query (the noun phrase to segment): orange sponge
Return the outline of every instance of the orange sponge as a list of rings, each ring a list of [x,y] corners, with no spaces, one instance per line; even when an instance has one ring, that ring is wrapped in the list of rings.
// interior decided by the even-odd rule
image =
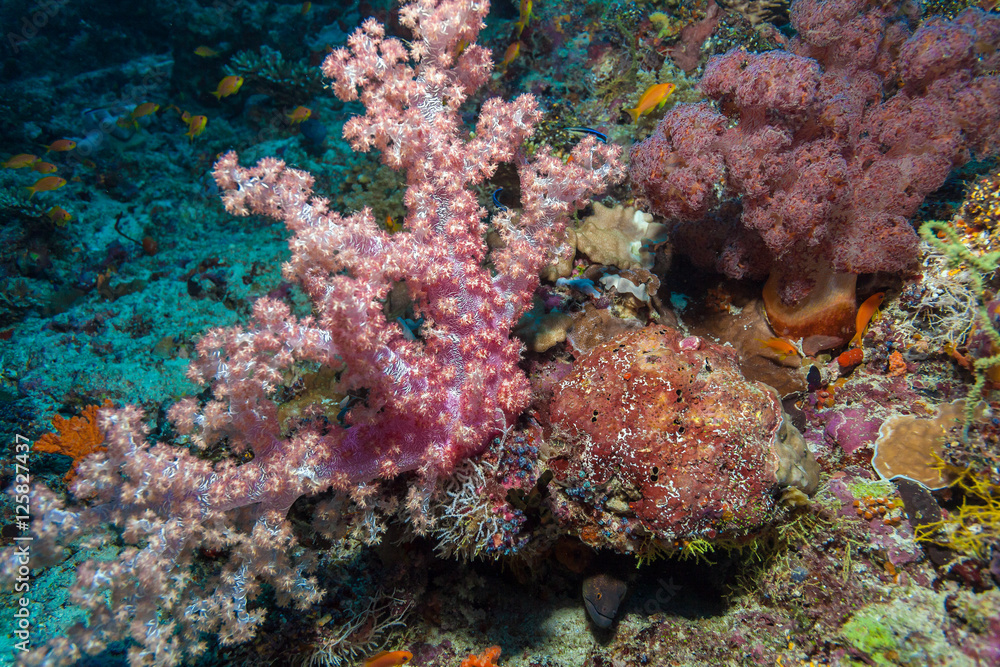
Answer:
[[[501,651],[500,646],[492,646],[479,656],[471,655],[461,663],[461,667],[496,667],[495,661],[499,658]]]

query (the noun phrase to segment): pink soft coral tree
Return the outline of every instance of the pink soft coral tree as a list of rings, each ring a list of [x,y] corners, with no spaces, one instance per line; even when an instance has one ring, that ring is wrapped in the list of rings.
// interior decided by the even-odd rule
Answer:
[[[344,132],[358,151],[378,148],[387,166],[407,171],[405,230],[391,235],[380,229],[368,209],[346,216],[330,211],[328,201],[312,194],[313,177],[270,158],[244,169],[230,152],[214,168],[227,210],[239,215],[260,213],[284,220],[293,235],[284,275],[302,286],[312,300],[315,314],[299,319],[277,299],[264,298],[255,303],[251,327],[210,330],[202,339],[188,375],[197,383],[211,382],[213,398],[205,403],[184,398],[169,413],[178,432],[199,448],[225,441],[239,456],[214,464],[170,443],[149,443],[142,413],[134,407],[100,413],[108,450],[84,459],[72,491],[90,506],[66,508],[44,487],[33,492],[36,563],[49,564],[61,556],[59,545],[105,526],[119,526],[126,546],[117,559],[84,563],[71,590],[74,602],[89,612],[90,621],[29,655],[26,664],[57,664],[100,651],[109,641],[132,637],[132,664],[172,664],[205,651],[202,633],[217,632],[225,645],[248,640],[264,617],[251,603],[266,582],[276,591],[278,604],[307,607],[322,596],[312,572],[315,555],[298,545],[285,514],[298,497],[334,489],[354,493],[362,503],[373,480],[416,470],[421,478],[408,506],[418,520],[436,480],[510,426],[529,400],[529,384],[517,366],[522,346],[509,332],[530,302],[539,274],[573,210],[584,205],[588,196],[623,175],[616,148],[584,138],[564,162],[544,147],[529,158],[519,150],[541,116],[533,97],[485,101],[472,139],[457,110],[486,80],[492,68],[489,51],[475,44],[489,3],[470,0],[418,0],[403,7],[400,20],[413,32],[411,42],[386,37],[382,26],[370,19],[323,66],[343,100],[361,99],[367,113],[348,122]],[[502,212],[491,219],[503,246],[486,250],[486,213],[470,188],[490,177],[501,162],[514,162],[520,175],[520,210]],[[357,398],[340,423],[319,400],[290,420],[279,420],[279,402],[296,395],[288,384],[310,374],[338,373],[335,390]],[[383,313],[387,294],[403,281],[422,323],[416,337]],[[191,568],[197,553],[222,555],[221,563],[195,578]],[[0,579],[18,573],[16,554],[0,560]]]
[[[509,332],[531,300],[540,271],[572,211],[584,205],[589,195],[620,175],[616,148],[585,139],[565,162],[543,148],[529,160],[518,150],[541,117],[534,97],[525,94],[510,103],[494,98],[485,102],[472,139],[460,119],[459,108],[487,79],[492,68],[489,50],[474,44],[489,3],[464,0],[420,0],[402,8],[400,21],[414,33],[410,44],[385,36],[384,27],[370,18],[322,67],[345,102],[360,98],[367,112],[347,122],[343,132],[358,152],[378,148],[386,165],[407,172],[405,231],[391,235],[379,228],[369,209],[345,217],[328,210],[327,200],[313,196],[311,176],[270,158],[246,170],[231,152],[219,161],[214,172],[228,210],[241,216],[257,212],[283,220],[294,235],[284,277],[301,284],[314,303],[316,316],[297,321],[282,303],[264,298],[254,306],[255,329],[212,331],[201,341],[191,377],[198,382],[210,380],[220,404],[197,414],[191,401],[174,410],[182,425],[201,439],[228,436],[237,449],[252,449],[259,479],[234,490],[226,506],[262,502],[265,508],[287,508],[299,495],[316,486],[349,489],[372,479],[417,469],[427,481],[451,470],[458,461],[477,453],[527,405],[529,398],[528,382],[517,366],[522,346]],[[283,436],[275,396],[285,371],[303,363],[342,368],[337,390],[365,398],[345,413],[345,428],[317,417],[300,420],[291,436]],[[491,177],[499,163],[516,161],[520,176],[521,210],[503,212],[492,219],[504,246],[487,253],[486,214],[470,187]],[[382,312],[391,287],[404,281],[421,323],[418,339]]]

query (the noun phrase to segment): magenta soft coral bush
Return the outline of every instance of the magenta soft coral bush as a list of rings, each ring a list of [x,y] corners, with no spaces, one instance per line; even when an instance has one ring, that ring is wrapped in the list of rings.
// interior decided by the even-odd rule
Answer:
[[[701,83],[702,91],[718,105],[679,105],[664,118],[653,135],[633,149],[630,177],[655,212],[682,222],[676,231],[677,246],[705,258],[705,242],[713,246],[716,268],[735,278],[780,273],[779,296],[792,305],[809,293],[818,267],[845,273],[902,272],[915,261],[918,238],[909,222],[926,196],[941,186],[951,170],[973,156],[995,153],[1000,143],[1000,79],[994,74],[1000,42],[1000,17],[969,8],[953,21],[933,18],[911,33],[914,17],[905,13],[906,4],[889,2],[798,0],[790,16],[798,34],[787,49],[754,54],[736,50],[710,60]],[[709,214],[722,200],[737,197],[743,210],[739,221]]]
[[[726,129],[726,119],[711,108],[707,103],[687,105],[679,105],[658,124],[652,137],[631,153],[630,176],[634,183],[643,187],[645,195],[656,205],[658,213],[671,218],[694,219],[707,215],[717,202],[714,184],[724,176],[726,166],[721,153],[715,147]]]

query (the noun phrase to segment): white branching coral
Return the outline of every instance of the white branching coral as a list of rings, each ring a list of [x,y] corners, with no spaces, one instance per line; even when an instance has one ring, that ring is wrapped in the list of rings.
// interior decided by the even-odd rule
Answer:
[[[397,596],[380,592],[371,598],[367,606],[340,624],[324,627],[315,649],[304,663],[308,667],[340,667],[344,665],[355,664],[380,650],[384,645],[390,631],[404,626],[404,619],[412,607],[412,603]]]
[[[959,347],[963,345],[973,326],[981,302],[969,268],[956,269],[946,255],[925,242],[920,245],[922,260],[922,279],[906,287],[899,301],[889,307],[898,310],[898,331],[918,349],[924,348],[931,352],[937,351],[948,345]]]
[[[486,460],[467,459],[460,464],[444,486],[445,500],[435,507],[436,521],[432,531],[438,543],[435,549],[440,555],[457,557],[463,560],[470,560],[478,556],[496,541],[500,540],[503,533],[503,516],[495,512],[494,505],[484,493],[488,477],[496,473],[497,463]]]

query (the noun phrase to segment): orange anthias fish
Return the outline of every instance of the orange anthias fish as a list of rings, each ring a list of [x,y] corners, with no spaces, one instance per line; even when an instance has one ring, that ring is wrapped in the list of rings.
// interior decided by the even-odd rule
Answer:
[[[222,79],[219,83],[216,90],[211,93],[219,100],[224,97],[227,97],[238,92],[244,81],[243,77],[236,75],[231,75]]]
[[[37,161],[33,166],[33,171],[44,174],[49,174],[57,171],[57,166],[51,163],[43,161]]]
[[[390,234],[394,234],[402,230],[403,226],[402,221],[398,221],[394,220],[392,216],[387,216],[386,222],[386,226],[387,230]]]
[[[197,115],[195,116],[190,116],[188,121],[188,131],[184,135],[189,137],[189,141],[203,133],[207,125],[207,117],[203,115]]]
[[[883,300],[884,296],[884,292],[879,292],[866,299],[859,308],[856,318],[856,331],[855,335],[850,342],[849,347],[859,346],[870,321],[876,312]]]
[[[1,164],[2,168],[18,169],[32,166],[38,162],[39,158],[32,154],[22,153],[11,157]]]
[[[135,119],[152,114],[159,110],[160,106],[159,104],[152,102],[146,102],[138,105],[129,115],[134,119]]]
[[[60,206],[54,206],[46,213],[50,220],[58,226],[63,227],[72,219],[72,215]]]
[[[782,361],[789,355],[799,356],[799,352],[797,348],[788,341],[782,338],[777,337],[773,337],[766,340],[762,339],[756,339],[762,344],[777,353]]]
[[[635,123],[641,116],[646,114],[663,105],[675,89],[675,84],[669,83],[652,85],[646,90],[635,108],[624,110],[632,116],[632,122]]]
[[[520,5],[519,21],[515,24],[519,36],[527,26],[533,14],[533,0],[521,0]]]
[[[505,52],[503,61],[499,64],[501,68],[505,68],[518,57],[520,51],[521,43],[517,41],[508,46]]]
[[[202,45],[195,48],[194,53],[200,57],[217,57],[220,53],[210,47]]]
[[[29,200],[33,197],[36,192],[44,192],[56,190],[66,185],[67,181],[63,178],[56,176],[47,176],[38,180],[31,186],[25,188],[30,191]]]
[[[309,108],[302,106],[298,106],[291,112],[286,115],[290,123],[295,124],[303,122],[311,117],[311,111]]]
[[[46,153],[51,152],[64,152],[72,150],[76,147],[76,142],[69,139],[61,139],[55,141],[47,147]]]
[[[365,661],[364,667],[396,667],[408,663],[413,657],[411,652],[407,651],[383,651],[372,656]]]
[[[150,115],[156,112],[160,109],[160,105],[152,102],[145,102],[135,107],[122,121],[127,125],[129,124],[137,128],[138,124],[137,120],[142,117]]]

